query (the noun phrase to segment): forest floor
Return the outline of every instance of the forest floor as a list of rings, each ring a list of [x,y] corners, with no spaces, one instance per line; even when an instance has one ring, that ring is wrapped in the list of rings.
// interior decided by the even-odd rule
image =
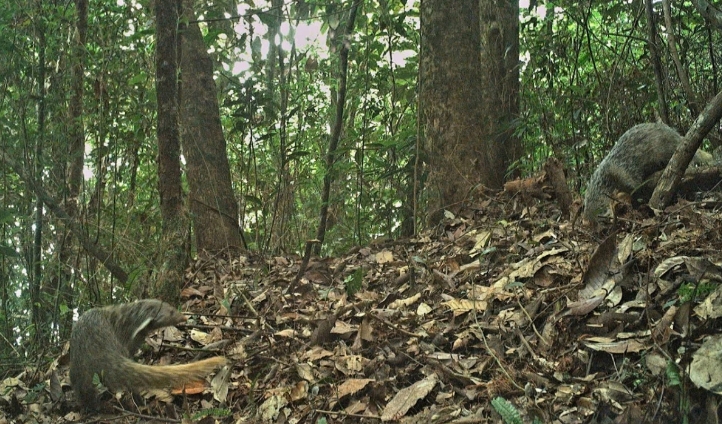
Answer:
[[[233,363],[196,394],[148,397],[143,402],[129,403],[129,397],[103,398],[111,411],[95,416],[82,416],[72,407],[31,408],[29,400],[17,397],[18,414],[10,415],[11,405],[0,406],[7,411],[3,422],[69,422],[338,423],[373,422],[436,423],[694,423],[717,422],[722,363],[719,333],[722,298],[722,218],[718,202],[679,202],[654,218],[635,210],[617,222],[617,231],[596,232],[562,217],[554,201],[522,200],[503,193],[480,201],[455,217],[448,214],[440,228],[412,239],[374,242],[334,258],[312,259],[298,281],[301,257],[222,256],[198,260],[188,271],[181,310],[194,312],[187,325],[168,329],[150,339],[152,347],[137,360],[145,362],[192,362],[201,348],[226,355]],[[62,360],[45,374],[69,393],[67,369]],[[13,389],[18,396],[25,383],[21,377]]]

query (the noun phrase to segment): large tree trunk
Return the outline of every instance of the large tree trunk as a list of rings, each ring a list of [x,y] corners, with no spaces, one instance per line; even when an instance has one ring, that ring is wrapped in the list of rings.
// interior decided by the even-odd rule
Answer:
[[[522,151],[520,142],[514,133],[519,115],[519,13],[518,0],[507,1],[479,0],[480,14],[482,97],[482,115],[484,123],[480,137],[481,144],[476,151],[488,153],[488,166],[482,176],[482,184],[492,188],[500,188],[503,184],[508,167],[521,157]]]
[[[197,23],[193,22],[195,18],[192,9],[192,2],[186,1],[184,5],[184,16],[190,22],[182,34],[181,77],[182,82],[181,101],[181,113],[182,121],[181,130],[183,151],[187,164],[187,174],[190,191],[190,208],[194,225],[196,244],[198,251],[217,252],[227,248],[242,248],[238,222],[238,208],[232,188],[226,145],[221,124],[212,64]]]
[[[178,27],[180,12],[180,1],[156,1],[157,40],[156,45],[156,87],[158,107],[158,121],[159,187],[162,222],[161,250],[163,264],[153,284],[152,294],[170,303],[176,303],[179,298],[183,275],[188,260],[186,247],[188,225],[183,200],[180,153],[179,106],[179,94],[177,74],[178,68]]]
[[[472,0],[449,2],[441,0],[427,0],[421,3],[422,45],[420,71],[421,119],[429,158],[430,218],[430,223],[438,222],[444,210],[458,210],[473,190],[480,186],[497,189],[502,187],[507,167],[519,156],[519,145],[513,136],[513,121],[518,113],[518,3],[496,7],[496,2]]]

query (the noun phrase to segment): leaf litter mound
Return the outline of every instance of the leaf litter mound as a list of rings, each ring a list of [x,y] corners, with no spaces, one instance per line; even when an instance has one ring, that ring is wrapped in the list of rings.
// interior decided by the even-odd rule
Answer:
[[[232,367],[218,373],[208,389],[175,397],[186,411],[201,411],[221,422],[328,423],[341,422],[476,423],[591,423],[718,422],[718,393],[722,392],[722,338],[717,335],[722,311],[722,213],[682,201],[654,219],[637,215],[620,222],[616,230],[600,234],[559,218],[561,214],[551,201],[523,201],[500,194],[445,220],[438,230],[400,241],[379,240],[335,258],[311,258],[298,280],[301,257],[219,257],[200,259],[188,270],[183,309],[197,312],[180,334],[186,345],[220,352],[232,360]],[[152,415],[168,415],[162,396],[147,411]],[[173,362],[193,360],[177,355]],[[177,335],[164,335],[183,345]]]

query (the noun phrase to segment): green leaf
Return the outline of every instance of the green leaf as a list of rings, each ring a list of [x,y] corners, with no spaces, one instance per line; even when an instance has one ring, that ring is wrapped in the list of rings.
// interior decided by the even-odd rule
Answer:
[[[519,412],[513,404],[507,400],[501,397],[496,397],[498,398],[493,399],[491,403],[495,410],[499,413],[506,424],[523,424],[523,421]]]
[[[11,257],[20,257],[20,254],[13,248],[9,246],[2,244],[0,244],[0,256]]]
[[[672,387],[677,386],[681,387],[682,379],[680,374],[679,369],[675,363],[671,361],[667,361],[667,364],[665,372],[668,380],[668,386]]]
[[[350,275],[344,280],[346,291],[349,296],[352,296],[361,290],[362,286],[364,271],[360,268],[358,268]]]

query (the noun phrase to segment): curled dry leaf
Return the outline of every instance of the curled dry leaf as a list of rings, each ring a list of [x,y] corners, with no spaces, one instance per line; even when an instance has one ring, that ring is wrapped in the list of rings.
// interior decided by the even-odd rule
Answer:
[[[714,319],[722,317],[722,285],[719,285],[714,291],[707,296],[703,302],[694,308],[694,312],[703,319]]]
[[[635,353],[649,348],[650,346],[634,339],[628,340],[622,340],[614,341],[608,338],[590,338],[584,340],[584,345],[594,350],[615,354]]]
[[[562,316],[582,316],[587,314],[594,310],[599,305],[604,301],[606,295],[598,295],[591,298],[586,298],[576,302],[572,302],[567,305],[566,310],[562,314]]]
[[[722,335],[714,335],[707,338],[700,347],[693,355],[693,359],[690,368],[690,378],[695,385],[717,394],[722,394]]]
[[[231,368],[228,364],[219,370],[216,374],[211,381],[211,390],[213,394],[214,399],[219,402],[225,403],[226,402],[229,389],[229,381],[231,370]]]
[[[209,344],[213,342],[214,340],[211,334],[196,329],[192,329],[190,333],[191,339],[204,346]]]
[[[618,267],[616,251],[616,232],[613,232],[602,242],[591,256],[588,267],[583,278],[584,287],[579,291],[579,299],[589,299],[601,295],[605,295],[610,291],[610,287],[604,288],[605,284],[612,273],[613,268]]]
[[[417,382],[410,386],[400,390],[385,407],[381,416],[381,421],[387,421],[398,420],[405,416],[409,409],[413,407],[418,401],[428,395],[438,382],[438,378],[434,373],[432,375],[422,380]]]
[[[338,386],[337,391],[339,400],[346,396],[354,394],[358,392],[364,388],[369,384],[375,381],[374,379],[357,379],[354,378],[346,380]]]
[[[394,260],[393,253],[390,251],[386,250],[376,254],[375,259],[379,264],[383,264],[391,262]]]

